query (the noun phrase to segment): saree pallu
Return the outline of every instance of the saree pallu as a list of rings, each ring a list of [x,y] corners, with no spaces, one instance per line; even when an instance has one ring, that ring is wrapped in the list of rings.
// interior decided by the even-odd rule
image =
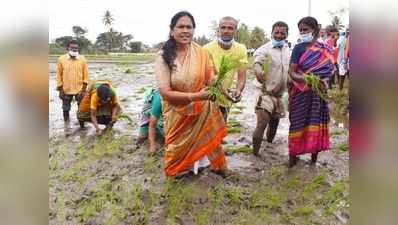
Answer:
[[[166,145],[165,156],[165,173],[169,176],[175,176],[191,168],[195,162],[207,156],[214,170],[222,170],[226,168],[226,162],[224,153],[221,147],[222,140],[227,134],[227,129],[217,103],[208,100],[204,101],[195,101],[186,105],[173,105],[164,99],[163,103],[165,128],[165,141]],[[187,92],[198,92],[206,86],[214,75],[214,68],[208,54],[203,48],[196,44],[192,43],[182,66],[178,64],[171,74],[159,53],[157,57],[156,66],[157,73],[164,75],[170,76],[171,84],[171,88],[176,91]]]
[[[327,103],[313,91],[303,83],[292,82],[289,88],[289,117],[290,123],[288,143],[289,155],[294,156],[309,153],[316,153],[330,148],[329,131],[329,120],[330,122],[329,109]],[[306,50],[299,58],[298,67],[298,72],[301,74],[313,73],[321,78],[328,78],[335,70],[333,62],[333,57],[330,49],[325,45],[321,43],[315,43],[315,45]]]

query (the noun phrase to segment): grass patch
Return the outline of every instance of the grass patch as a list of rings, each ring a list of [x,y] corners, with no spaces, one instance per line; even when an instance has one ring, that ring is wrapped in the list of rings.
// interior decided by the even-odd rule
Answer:
[[[137,94],[141,94],[145,93],[146,89],[145,87],[142,87],[136,91]]]
[[[209,223],[210,218],[212,214],[212,210],[209,208],[202,208],[196,216],[195,219],[196,225],[208,225]]]
[[[115,54],[111,53],[111,54],[91,55],[84,55],[87,60],[98,60],[113,61],[125,63],[136,63],[150,61],[154,61],[155,57],[155,54],[151,53],[129,53]],[[49,59],[51,59],[55,60],[61,55],[49,55]]]
[[[344,192],[347,192],[348,190],[347,186],[343,181],[339,181],[332,186],[321,199],[321,203],[324,207],[324,209],[323,213],[326,217],[331,215],[340,208],[344,206],[347,201],[346,197],[344,196]]]
[[[230,120],[227,122],[227,126],[230,128],[237,127],[241,127],[241,125],[238,121],[234,120]]]
[[[346,134],[346,131],[342,130],[335,130],[331,132],[331,135],[334,136],[338,136]]]
[[[65,200],[65,194],[63,190],[62,190],[58,196],[57,201],[57,219],[60,225],[61,224],[65,224],[66,219]]]
[[[304,191],[303,196],[304,198],[308,198],[309,196],[313,195],[313,194],[321,185],[325,184],[326,178],[326,174],[327,173],[323,172],[321,174],[315,177],[304,187]]]
[[[228,153],[232,154],[239,153],[252,153],[253,149],[249,146],[245,145],[246,146],[229,146],[225,147],[225,151]]]
[[[238,105],[234,105],[234,109],[235,108],[240,111],[241,111],[246,107]]]
[[[237,127],[228,127],[228,133],[231,134],[237,133],[241,133],[241,128]]]
[[[242,188],[238,186],[234,187],[229,187],[225,189],[225,196],[229,199],[231,203],[235,204],[239,204],[243,199],[243,192],[244,192]]]
[[[120,120],[124,120],[128,121],[129,124],[132,124],[133,123],[133,119],[131,119],[131,117],[124,113],[121,113],[118,118]]]
[[[157,160],[156,156],[152,155],[149,155],[145,157],[144,164],[144,171],[145,173],[149,173],[156,172],[155,170],[157,170],[160,168],[157,168]]]
[[[307,217],[312,215],[314,211],[314,206],[312,205],[307,205],[302,207],[301,207],[295,210],[293,213],[294,216],[303,216]]]
[[[230,114],[233,115],[243,114],[242,113],[242,111],[240,110],[231,110]]]
[[[298,188],[301,182],[299,181],[301,180],[300,176],[296,175],[297,176],[294,176],[287,180],[282,184],[282,187],[288,189],[293,189]]]
[[[338,146],[339,151],[340,150],[346,152],[349,150],[349,144],[346,142],[342,143]]]
[[[166,182],[166,186],[165,191],[163,194],[166,198],[167,204],[167,219],[175,222],[176,216],[184,210],[182,209],[189,210],[189,204],[187,204],[187,200],[191,199],[194,193],[194,189],[192,184],[184,184],[181,182],[170,179]]]
[[[95,140],[95,142],[93,148],[93,152],[95,156],[113,155],[119,153],[122,147],[126,143],[127,137],[128,136],[114,137],[113,138],[112,132],[107,132],[107,133]]]

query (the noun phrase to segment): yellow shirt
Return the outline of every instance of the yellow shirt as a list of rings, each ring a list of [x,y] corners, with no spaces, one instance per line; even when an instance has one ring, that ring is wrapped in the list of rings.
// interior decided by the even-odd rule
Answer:
[[[94,81],[88,86],[88,91],[81,101],[79,106],[79,110],[78,111],[83,113],[90,112],[90,109],[96,110],[101,106],[101,102],[97,94],[96,87],[99,84],[108,84],[110,87],[113,94],[111,98],[110,105],[112,107],[119,103],[118,96],[117,98],[116,92],[112,85],[107,81]]]
[[[80,55],[75,59],[72,59],[69,54],[65,54],[58,58],[57,71],[57,87],[63,86],[63,91],[64,89],[65,94],[74,95],[79,93],[83,87],[83,83],[88,83],[88,67],[87,62],[84,56]]]
[[[98,96],[96,90],[91,96],[90,105],[90,109],[95,110],[97,110],[97,107],[101,106],[101,102]],[[118,99],[116,95],[117,94],[114,94],[110,101],[111,108],[112,107],[113,107],[117,104],[119,104]]]
[[[215,65],[216,71],[216,73],[218,73],[221,60],[224,55],[227,56],[238,59],[240,64],[240,69],[248,67],[247,66],[248,62],[247,53],[247,49],[245,45],[235,42],[234,41],[230,49],[226,50],[221,47],[220,46],[216,40],[205,45],[204,48],[207,49],[212,58]],[[233,80],[237,73],[237,70],[229,72],[226,76],[226,77],[223,82],[223,86],[228,89],[232,87]],[[229,107],[231,106],[231,102],[227,103],[221,103],[221,105],[225,107]]]

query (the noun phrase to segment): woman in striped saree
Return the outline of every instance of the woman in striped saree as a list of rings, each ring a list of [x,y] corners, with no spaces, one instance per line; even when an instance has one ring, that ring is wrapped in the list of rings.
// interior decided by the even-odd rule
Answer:
[[[305,17],[299,21],[298,26],[302,42],[295,46],[292,53],[289,74],[292,80],[289,89],[289,116],[290,124],[288,145],[289,149],[289,167],[294,166],[297,162],[297,156],[306,153],[311,153],[311,162],[316,164],[318,152],[329,149],[330,145],[329,136],[329,111],[327,103],[319,96],[308,87],[306,86],[303,74],[307,74],[312,73],[321,78],[323,85],[327,88],[327,81],[335,70],[331,49],[324,44],[317,41],[319,30],[318,24],[315,18],[311,17]]]
[[[195,25],[194,19],[190,13],[184,11],[178,13],[172,18],[170,26],[170,37],[156,57],[155,68],[156,77],[163,100],[166,151],[165,152],[165,172],[167,176],[175,176],[180,175],[194,168],[196,174],[198,167],[210,164],[213,170],[222,174],[226,167],[226,163],[224,153],[221,147],[222,140],[227,134],[227,130],[218,106],[216,103],[209,100],[209,93],[206,86],[209,84],[214,74],[214,68],[207,52],[201,47],[192,41]]]

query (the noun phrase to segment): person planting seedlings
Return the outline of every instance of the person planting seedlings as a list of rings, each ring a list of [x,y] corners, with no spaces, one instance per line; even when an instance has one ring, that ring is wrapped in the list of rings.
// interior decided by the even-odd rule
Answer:
[[[254,70],[256,77],[254,84],[256,88],[256,100],[255,111],[257,119],[257,122],[255,130],[253,134],[253,153],[258,157],[263,138],[264,132],[268,125],[266,136],[269,143],[271,144],[276,134],[280,118],[284,117],[285,111],[282,100],[283,93],[286,92],[288,72],[288,67],[290,56],[290,52],[286,39],[288,35],[288,25],[285,23],[280,21],[273,24],[272,29],[272,41],[265,44],[255,51],[254,56]]]
[[[217,77],[214,83],[213,82],[209,89],[211,98],[218,102],[218,104],[222,105],[228,103],[228,101],[237,102],[237,99],[233,96],[231,94],[223,85],[223,82],[226,78],[228,73],[236,69],[238,65],[238,61],[229,56],[224,55],[221,60]]]
[[[225,98],[221,97],[218,101],[225,122],[227,122],[228,114],[233,103],[240,102],[246,81],[246,67],[248,63],[247,52],[246,46],[235,41],[234,42],[234,37],[237,31],[238,25],[238,21],[232,17],[226,16],[221,19],[218,26],[217,35],[217,39],[205,45],[204,48],[207,49],[211,56],[215,65],[218,76],[226,76],[221,79],[222,87],[221,91],[224,93]],[[227,61],[222,62],[223,56],[227,56],[237,61],[237,65],[225,74],[223,75],[221,66],[229,65]],[[231,90],[234,81],[237,76],[236,88]]]
[[[289,117],[290,123],[288,143],[289,153],[289,167],[294,166],[297,162],[299,154],[311,153],[311,162],[315,165],[319,151],[330,149],[329,126],[330,117],[327,102],[323,99],[322,84],[327,88],[328,79],[332,76],[336,69],[334,65],[332,54],[332,49],[327,45],[318,41],[319,31],[318,21],[312,17],[304,17],[298,23],[298,27],[302,42],[296,45],[293,50],[290,63],[289,74],[292,80],[292,84],[289,89]]]

